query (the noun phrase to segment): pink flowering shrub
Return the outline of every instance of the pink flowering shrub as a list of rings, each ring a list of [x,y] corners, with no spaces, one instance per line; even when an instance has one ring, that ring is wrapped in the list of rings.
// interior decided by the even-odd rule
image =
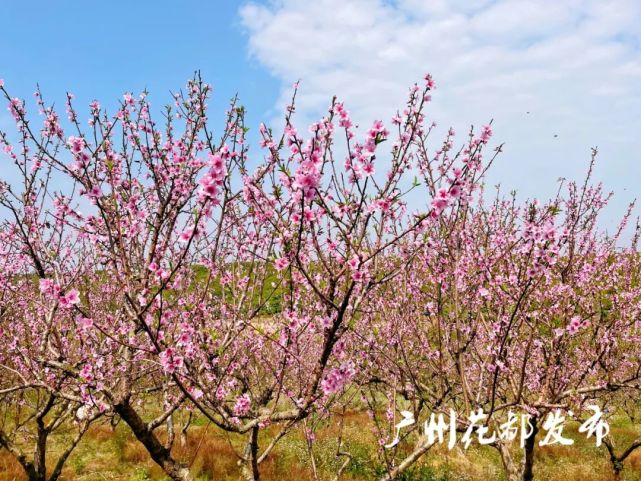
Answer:
[[[197,76],[175,97],[161,125],[152,118],[147,94],[126,93],[112,115],[94,100],[85,123],[68,95],[65,121],[35,93],[39,126],[27,111],[26,102],[14,98],[0,85],[17,129],[17,142],[0,132],[0,141],[21,182],[0,182],[0,332],[7,340],[0,349],[0,396],[4,412],[13,413],[33,391],[43,395],[29,410],[43,418],[55,411],[59,422],[0,425],[0,439],[33,479],[42,479],[47,454],[46,433],[72,418],[77,434],[57,463],[61,467],[90,424],[100,417],[121,418],[171,480],[193,480],[189,466],[174,457],[174,416],[193,410],[217,427],[247,440],[239,464],[243,479],[258,479],[261,465],[282,437],[303,425],[307,442],[314,443],[313,426],[340,408],[367,409],[381,447],[402,405],[416,415],[448,408],[469,412],[481,406],[494,419],[512,407],[523,407],[540,420],[553,405],[580,406],[592,397],[638,386],[639,361],[632,346],[639,341],[639,260],[635,242],[628,249],[619,249],[620,233],[609,239],[598,230],[597,215],[607,200],[598,187],[569,185],[567,193],[544,205],[500,198],[487,205],[482,187],[483,175],[501,148],[489,149],[491,126],[472,131],[461,147],[455,148],[455,131],[431,147],[435,125],[425,118],[435,81],[429,75],[410,89],[407,105],[388,122],[379,120],[359,131],[344,104],[333,98],[327,113],[304,134],[295,125],[293,99],[281,132],[261,124],[258,132],[262,161],[250,161],[244,108],[232,102],[222,132],[212,133],[206,107],[212,89]],[[408,458],[379,450],[389,480],[398,475],[431,447],[419,442]],[[41,441],[32,460],[25,453],[18,434],[29,430]],[[263,447],[262,431],[277,425],[276,440]],[[513,465],[508,452],[496,443],[507,468]],[[152,419],[148,405],[162,406]]]
[[[363,328],[362,335],[367,343],[358,371],[368,383],[373,379],[392,390],[387,399],[401,398],[413,406],[415,419],[433,412],[469,413],[481,406],[488,417],[490,427],[498,427],[509,411],[529,412],[535,434],[550,411],[561,408],[577,413],[596,400],[603,403],[619,390],[637,391],[641,386],[641,362],[636,345],[641,336],[641,290],[637,279],[641,268],[636,235],[627,247],[620,238],[631,213],[625,214],[615,235],[610,238],[600,231],[598,220],[607,199],[599,186],[589,186],[591,170],[582,189],[573,183],[546,205],[531,201],[519,207],[513,199],[498,199],[488,205],[481,199],[473,204],[460,204],[458,209],[442,216],[438,231],[429,233],[430,243],[397,279],[377,301],[376,313]],[[493,444],[499,451],[509,479],[532,479],[534,442],[525,445],[527,462],[519,465],[505,445],[500,441]],[[431,445],[419,444],[412,456],[423,454]],[[466,430],[464,418],[457,429]],[[373,408],[371,415],[378,416],[381,412]],[[376,435],[384,437],[385,433],[375,430]],[[390,464],[390,473],[399,472]]]

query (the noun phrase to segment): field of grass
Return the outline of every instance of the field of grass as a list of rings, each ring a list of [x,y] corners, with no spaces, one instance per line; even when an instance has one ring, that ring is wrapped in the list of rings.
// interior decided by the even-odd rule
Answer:
[[[83,481],[104,480],[140,481],[149,480],[158,481],[168,479],[150,459],[144,448],[123,425],[112,426],[104,424],[93,426],[67,462],[62,479]],[[596,448],[593,441],[578,433],[575,426],[568,424],[564,432],[565,436],[575,439],[574,446],[558,446],[536,447],[535,479],[550,481],[610,481],[613,477],[605,448]],[[465,452],[459,445],[449,452],[446,446],[436,446],[402,477],[402,481],[478,481],[503,480],[504,476],[497,451],[490,447],[472,447]],[[193,473],[199,481],[211,480],[230,481],[239,479],[236,453],[241,449],[240,439],[231,438],[199,419],[191,428],[183,442],[176,441],[175,453],[179,459],[190,464]],[[353,413],[345,417],[343,450],[349,451],[353,458],[340,480],[351,481],[376,479],[381,470],[375,452],[376,442],[368,427],[368,419],[365,414]],[[279,443],[271,455],[261,466],[261,480],[314,480],[311,459],[302,432],[293,432]],[[339,429],[337,425],[328,425],[318,431],[314,445],[314,457],[320,481],[332,480],[345,458],[336,458]],[[641,427],[620,418],[611,424],[613,438],[621,447],[641,434]],[[0,450],[0,481],[20,481],[25,479],[21,468],[6,451]],[[641,448],[626,460],[622,481],[641,481]]]

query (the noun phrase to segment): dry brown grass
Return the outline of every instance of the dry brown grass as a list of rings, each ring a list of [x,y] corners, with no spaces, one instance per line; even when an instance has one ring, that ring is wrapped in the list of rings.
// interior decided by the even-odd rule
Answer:
[[[547,445],[545,446],[536,446],[535,450],[535,454],[537,458],[542,460],[546,458],[555,459],[562,459],[564,458],[569,459],[576,458],[578,454],[578,449],[573,445],[568,446],[560,445]]]
[[[132,464],[140,464],[151,460],[145,448],[142,444],[136,441],[127,442],[127,444],[123,448],[121,454],[121,461]]]
[[[130,433],[125,426],[96,425],[92,427],[67,464],[61,481],[103,481],[108,480],[131,481],[165,481],[166,477],[150,458],[145,449]],[[190,464],[194,477],[199,480],[235,481],[239,479],[238,454],[242,449],[243,438],[226,435],[213,427],[192,426],[183,446],[178,440],[172,452],[176,458]],[[555,445],[536,448],[535,480],[551,481],[611,481],[612,474],[605,449],[595,449],[593,440],[587,441],[571,428],[566,433],[578,441],[572,446]],[[450,451],[444,446],[436,446],[419,463],[428,466],[433,474],[426,478],[414,477],[411,481],[500,481],[504,477],[497,451],[487,447],[471,447],[468,451],[457,447]],[[300,432],[293,432],[283,440],[261,466],[261,478],[265,481],[289,480],[313,481]],[[351,411],[344,415],[344,437],[348,449],[360,449],[361,459],[374,459],[375,441],[367,427],[369,420],[364,412]],[[324,425],[318,430],[316,438],[319,444],[318,456],[334,456],[332,446],[339,434],[339,426],[336,422]],[[5,451],[0,451],[0,481],[22,481],[26,479],[19,464]],[[631,455],[625,464],[623,481],[641,481],[641,449]],[[616,440],[621,438],[621,448],[628,440],[638,436],[637,426],[618,426],[612,430]],[[341,481],[363,481],[372,479],[372,475],[347,471]],[[261,445],[266,446],[269,437],[274,435],[278,428],[274,427],[261,436]],[[330,479],[333,472],[321,471],[321,480]],[[327,450],[319,449],[322,444]],[[159,437],[164,438],[162,430]]]
[[[641,450],[638,449],[629,456],[625,463],[626,470],[627,469],[638,472],[641,478]]]
[[[202,429],[191,432],[184,447],[183,446],[177,447],[174,451],[175,455],[183,461],[191,464],[192,472],[197,476],[205,475],[207,478],[212,479],[216,476],[224,479],[238,472],[238,468],[236,463],[237,457],[234,450],[224,438],[220,436],[215,436],[208,432],[202,432],[206,429]]]
[[[96,441],[101,442],[108,441],[114,437],[114,430],[111,426],[107,425],[95,425],[88,430],[85,435],[85,439],[92,439]]]
[[[3,450],[0,450],[0,481],[22,481],[26,479],[26,477],[22,468],[16,460],[7,452]]]

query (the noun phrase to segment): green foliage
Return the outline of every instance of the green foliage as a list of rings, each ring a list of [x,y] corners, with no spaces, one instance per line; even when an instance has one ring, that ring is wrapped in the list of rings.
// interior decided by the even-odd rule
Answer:
[[[134,475],[132,479],[132,481],[150,481],[151,479],[148,470],[145,468],[137,468],[134,473]]]

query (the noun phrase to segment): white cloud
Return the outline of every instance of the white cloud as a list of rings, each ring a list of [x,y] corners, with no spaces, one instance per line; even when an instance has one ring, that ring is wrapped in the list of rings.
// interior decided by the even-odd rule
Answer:
[[[442,0],[279,0],[265,4],[247,3],[240,10],[241,19],[249,34],[249,53],[283,83],[278,108],[287,101],[293,80],[302,79],[298,107],[300,120],[306,122],[324,113],[334,93],[344,100],[356,119],[365,123],[377,118],[387,119],[403,104],[407,86],[431,71],[438,84],[429,115],[444,128],[451,125],[463,134],[470,124],[480,125],[494,118],[495,140],[506,142],[505,151],[493,170],[491,181],[499,181],[508,189],[516,188],[527,196],[548,196],[555,190],[557,177],[580,178],[586,168],[590,146],[599,145],[601,153],[596,177],[617,193],[612,212],[621,213],[631,198],[640,195],[641,162],[637,141],[641,136],[641,27],[641,2],[634,0],[559,0],[555,1],[497,0],[450,1]]]

